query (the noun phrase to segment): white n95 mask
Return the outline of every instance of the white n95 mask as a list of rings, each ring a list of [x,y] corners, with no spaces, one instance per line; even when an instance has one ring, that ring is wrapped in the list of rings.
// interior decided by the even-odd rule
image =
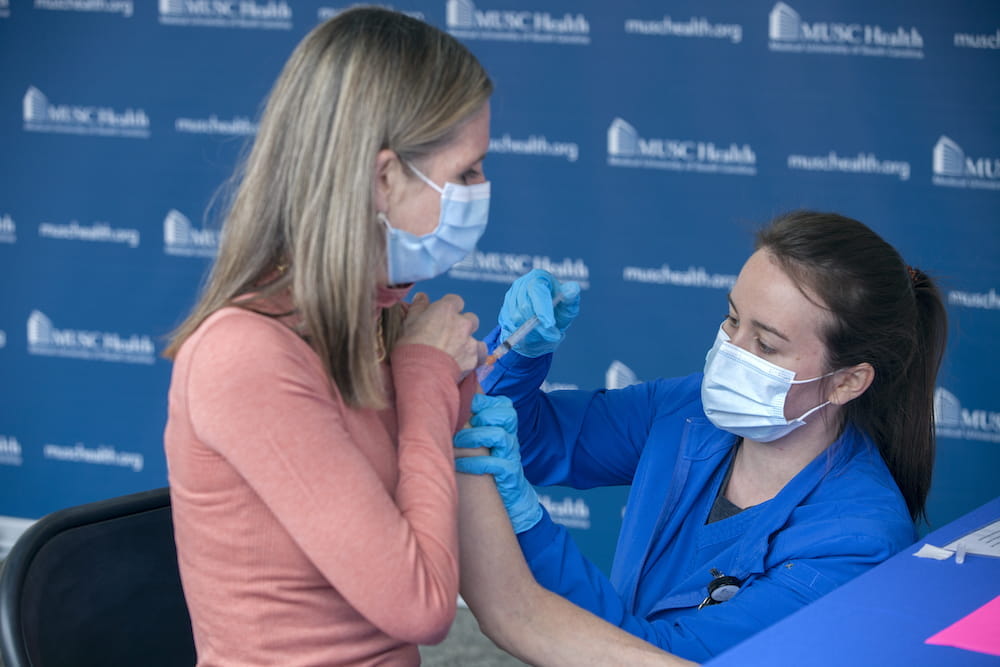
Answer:
[[[387,247],[388,281],[390,285],[404,284],[432,278],[444,273],[468,255],[475,247],[487,227],[490,195],[490,182],[470,186],[447,182],[442,189],[411,164],[407,164],[419,178],[441,194],[439,223],[431,233],[420,236],[392,227],[384,213],[379,212],[378,217],[387,228]]]
[[[786,420],[784,413],[785,400],[792,385],[810,383],[829,376],[833,373],[806,380],[794,380],[795,373],[771,363],[729,342],[730,338],[721,327],[714,343],[706,358],[701,394],[704,410],[709,420],[718,428],[757,442],[771,442],[786,435],[806,423],[805,418],[829,404],[828,401],[808,411],[796,419]]]

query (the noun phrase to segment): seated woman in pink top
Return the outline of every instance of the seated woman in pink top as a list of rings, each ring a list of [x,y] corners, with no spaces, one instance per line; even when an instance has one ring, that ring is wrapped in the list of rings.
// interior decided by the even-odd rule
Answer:
[[[471,336],[479,324],[454,294],[432,303],[419,293],[408,306],[400,302],[413,282],[442,274],[472,249],[486,226],[490,196],[481,165],[488,147],[490,79],[472,54],[448,34],[399,13],[369,8],[346,11],[315,29],[298,45],[273,88],[252,150],[238,173],[215,265],[197,305],[175,333],[166,355],[174,360],[165,440],[180,568],[201,666],[418,664],[418,645],[440,642],[453,620],[458,590],[457,497],[452,448],[452,435],[465,423],[484,346]]]

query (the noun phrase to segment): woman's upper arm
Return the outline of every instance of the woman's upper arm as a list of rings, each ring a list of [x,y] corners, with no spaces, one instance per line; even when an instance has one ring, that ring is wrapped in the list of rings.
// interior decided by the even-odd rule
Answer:
[[[446,363],[432,355],[424,365],[426,380],[412,390],[423,397],[421,412],[427,413],[421,427],[400,425],[398,488],[388,490],[358,442],[378,419],[349,422],[347,408],[335,399],[322,372],[284,331],[266,323],[248,327],[223,320],[201,340],[192,357],[187,390],[192,424],[200,440],[223,456],[257,494],[316,568],[356,609],[389,634],[410,641],[425,639],[452,615],[457,588],[456,494],[452,469],[450,438],[457,409],[457,390]]]

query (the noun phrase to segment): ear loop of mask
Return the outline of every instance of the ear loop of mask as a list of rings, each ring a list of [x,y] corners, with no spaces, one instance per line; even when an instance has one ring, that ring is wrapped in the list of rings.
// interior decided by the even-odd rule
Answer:
[[[801,422],[814,413],[832,403],[832,401],[828,400],[827,401],[809,410],[796,419],[789,421],[797,422]],[[838,371],[833,371],[812,379],[802,380],[790,380],[788,384],[805,384],[817,381],[835,375]]]

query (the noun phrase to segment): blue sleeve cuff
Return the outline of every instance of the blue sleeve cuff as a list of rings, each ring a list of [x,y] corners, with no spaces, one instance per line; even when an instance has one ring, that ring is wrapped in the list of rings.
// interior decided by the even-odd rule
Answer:
[[[511,385],[518,385],[526,379],[531,379],[532,388],[537,388],[548,373],[552,360],[552,353],[545,354],[538,357],[526,357],[512,349],[505,354],[497,361],[489,374],[479,380],[484,392],[488,394],[507,394]],[[498,324],[483,340],[491,354],[500,342],[501,328]]]
[[[536,524],[529,529],[516,535],[524,556],[530,565],[533,557],[546,549],[557,537],[561,527],[552,520],[547,510],[542,505],[542,517]]]

